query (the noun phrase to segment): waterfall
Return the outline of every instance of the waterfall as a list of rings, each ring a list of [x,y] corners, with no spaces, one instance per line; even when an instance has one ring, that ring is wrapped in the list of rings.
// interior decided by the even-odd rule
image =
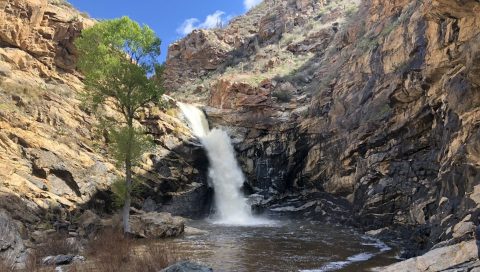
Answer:
[[[263,220],[256,218],[252,215],[251,209],[247,203],[246,199],[242,194],[241,189],[245,179],[241,169],[235,157],[234,150],[230,138],[225,131],[217,128],[209,130],[208,122],[204,113],[196,107],[188,104],[178,103],[178,104],[193,132],[200,140],[206,151],[210,162],[209,176],[214,188],[214,197],[216,208],[215,221],[216,223],[232,225],[244,225],[261,224]]]

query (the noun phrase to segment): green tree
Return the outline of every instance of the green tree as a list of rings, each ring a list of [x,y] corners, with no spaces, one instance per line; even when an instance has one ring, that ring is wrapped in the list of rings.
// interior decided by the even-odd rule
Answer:
[[[147,140],[142,132],[134,127],[134,119],[136,112],[148,102],[154,100],[158,100],[163,92],[159,75],[154,74],[158,71],[164,71],[160,67],[157,59],[160,54],[161,40],[157,37],[152,29],[147,26],[141,26],[127,17],[117,19],[102,21],[83,31],[80,37],[74,42],[79,54],[78,67],[85,77],[86,90],[84,94],[84,100],[89,107],[95,109],[106,101],[113,102],[117,109],[123,116],[123,120],[118,120],[110,131],[110,151],[119,164],[125,167],[125,176],[124,203],[122,212],[124,232],[130,232],[129,217],[133,177],[132,176],[132,168],[145,150]]]

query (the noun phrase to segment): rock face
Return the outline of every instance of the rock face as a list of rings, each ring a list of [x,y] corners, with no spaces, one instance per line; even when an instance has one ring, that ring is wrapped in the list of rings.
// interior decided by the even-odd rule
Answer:
[[[49,0],[10,0],[6,1],[2,1],[0,16],[0,39],[3,45],[15,48],[27,53],[40,61],[37,68],[53,70],[57,67],[67,70],[74,71],[76,57],[73,42],[74,38],[80,34],[81,30],[93,24],[93,20],[87,18],[79,12],[69,7],[67,2],[58,1],[58,5],[51,4]],[[47,70],[41,72],[49,73]]]
[[[189,81],[189,86],[179,84],[174,69],[169,75],[169,81],[178,92],[173,95],[203,103],[213,126],[220,126],[228,130],[233,139],[251,190],[267,198],[291,192],[315,190],[347,199],[353,207],[353,215],[357,222],[369,229],[391,228],[404,231],[414,248],[408,253],[417,254],[438,245],[452,244],[469,238],[478,212],[480,183],[480,96],[479,71],[480,3],[476,1],[379,1],[347,2],[336,4],[332,1],[267,1],[223,29],[211,31],[219,38],[232,46],[232,51],[214,56],[215,63],[223,63],[214,70],[197,67],[192,63],[183,69],[190,71],[206,71],[199,82],[194,79],[198,74],[182,79]],[[167,69],[181,65],[179,52],[168,58]],[[238,22],[242,22],[250,32],[235,32]],[[197,35],[191,34],[179,43],[194,41]]]
[[[26,248],[23,242],[19,227],[21,223],[13,220],[4,210],[0,210],[0,261],[8,261],[18,268],[22,268],[22,263],[24,264],[26,260]]]
[[[184,219],[180,217],[175,217],[168,213],[160,213],[153,212],[136,215],[131,215],[130,217],[131,233],[138,237],[154,239],[163,238],[174,237],[178,236],[184,232],[185,224]]]
[[[71,210],[77,205],[87,203],[98,189],[106,189],[118,173],[112,164],[92,148],[94,118],[80,109],[80,102],[76,98],[83,85],[75,74],[64,72],[74,67],[66,62],[75,61],[75,53],[71,50],[73,38],[86,26],[93,24],[92,20],[81,17],[79,12],[65,5],[52,4],[46,1],[3,1],[0,13],[1,22],[0,47],[0,90],[0,206],[25,223],[34,224],[38,223],[46,211],[57,209]]]

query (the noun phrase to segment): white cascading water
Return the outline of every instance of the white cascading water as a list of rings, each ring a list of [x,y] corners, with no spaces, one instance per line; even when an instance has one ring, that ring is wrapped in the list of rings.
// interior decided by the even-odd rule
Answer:
[[[254,217],[248,204],[245,197],[241,194],[241,188],[244,182],[244,176],[236,160],[230,138],[225,131],[215,128],[210,131],[206,117],[202,111],[196,107],[188,104],[178,103],[180,108],[192,129],[194,134],[199,138],[207,153],[210,163],[209,176],[214,187],[215,193],[214,195],[216,208],[216,223],[231,225],[243,225],[262,224],[264,221]]]

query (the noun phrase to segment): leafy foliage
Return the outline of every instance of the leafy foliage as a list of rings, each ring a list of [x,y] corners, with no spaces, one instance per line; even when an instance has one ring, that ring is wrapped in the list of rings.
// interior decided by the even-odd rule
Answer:
[[[127,197],[129,192],[128,193],[127,187],[124,180],[122,179],[118,179],[112,184],[111,188],[113,195],[113,201],[114,207],[119,208],[123,206]],[[139,179],[134,179],[131,186],[130,190],[130,194],[137,195],[141,193],[142,191],[142,183]]]
[[[161,86],[156,80],[152,80],[147,76],[153,74],[158,63],[157,58],[160,54],[160,47],[161,41],[148,26],[141,26],[127,17],[120,18],[101,22],[90,28],[83,31],[81,36],[75,42],[80,56],[77,67],[84,73],[87,90],[83,98],[89,102],[89,106],[95,107],[101,104],[108,98],[112,98],[118,107],[126,117],[132,117],[136,110],[141,107],[147,102],[158,98],[164,92]]]
[[[142,130],[131,127],[125,126],[124,127],[116,128],[112,127],[109,131],[109,138],[111,142],[109,145],[109,152],[117,162],[120,166],[124,162],[126,157],[129,156],[131,161],[134,165],[139,162],[142,154],[146,152],[154,146],[152,136],[145,134]]]

